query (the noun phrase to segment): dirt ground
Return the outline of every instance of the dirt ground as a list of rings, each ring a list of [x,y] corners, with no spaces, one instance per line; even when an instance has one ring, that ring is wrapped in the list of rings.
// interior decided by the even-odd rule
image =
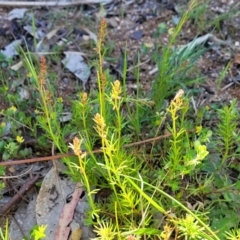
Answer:
[[[57,62],[52,62],[50,68],[53,72],[58,73],[57,83],[59,94],[63,96],[67,103],[68,96],[72,96],[76,91],[76,85],[81,89],[81,81],[76,81],[76,77],[70,72],[65,70],[60,62],[63,57],[63,51],[78,51],[82,53],[85,58],[86,62],[92,61],[96,55],[92,39],[96,38],[98,33],[100,21],[102,17],[106,18],[108,25],[107,46],[111,52],[111,57],[105,58],[105,67],[110,68],[117,78],[122,70],[121,67],[122,55],[121,51],[127,51],[129,74],[128,82],[130,88],[134,88],[135,82],[131,69],[136,63],[137,56],[140,51],[144,51],[144,47],[148,49],[148,54],[141,55],[140,64],[140,80],[143,88],[147,93],[151,88],[151,83],[154,78],[152,71],[155,67],[151,58],[152,52],[157,44],[159,47],[168,45],[171,30],[189,4],[188,1],[156,1],[152,0],[144,1],[119,1],[115,0],[100,9],[98,4],[81,5],[77,7],[67,8],[30,8],[33,13],[36,22],[37,29],[46,35],[53,30],[59,29],[53,37],[45,41],[49,41],[42,47],[48,50],[53,51],[58,45],[60,49]],[[239,47],[239,13],[228,15],[216,24],[213,20],[218,18],[220,14],[228,14],[240,7],[237,1],[212,0],[204,2],[208,3],[204,13],[195,18],[192,16],[190,21],[186,23],[176,42],[175,47],[180,47],[188,43],[198,36],[202,36],[209,33],[213,33],[217,38],[230,44],[225,46],[215,44],[214,48],[203,55],[197,64],[197,69],[205,79],[204,90],[211,93],[210,98],[230,99],[234,97],[238,99],[238,72],[239,62],[234,60],[239,57],[237,51]],[[9,21],[7,16],[11,10],[16,7],[3,7],[0,9],[2,18],[1,23],[0,48],[3,49],[16,38],[24,38],[28,44],[28,48],[33,48],[32,37],[25,29],[30,25],[32,20],[29,15],[22,19],[14,19]],[[228,75],[224,78],[220,89],[224,88],[223,91],[216,89],[216,82],[222,70],[226,67],[230,60],[233,61]],[[93,67],[88,82],[91,88],[96,88],[96,74]],[[16,64],[18,61],[18,56],[14,56]],[[4,101],[1,101],[2,108],[5,108]],[[232,50],[231,45],[237,47]],[[226,87],[229,83],[231,87]],[[215,26],[219,25],[219,29]],[[11,80],[11,76],[7,77]]]

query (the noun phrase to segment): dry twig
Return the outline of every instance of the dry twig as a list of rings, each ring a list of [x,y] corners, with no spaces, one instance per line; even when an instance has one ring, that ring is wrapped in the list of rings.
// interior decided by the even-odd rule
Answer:
[[[23,173],[18,175],[12,176],[0,176],[0,179],[10,179],[17,178],[21,177],[25,175],[31,171],[33,167],[33,164],[30,168]]]
[[[40,175],[36,175],[35,177],[26,182],[14,196],[9,202],[5,204],[3,208],[0,209],[0,216],[5,214],[6,212],[10,210],[10,208],[14,205],[19,201],[21,200],[23,194],[29,190],[37,181],[39,179]]]
[[[75,155],[73,152],[69,152],[71,153],[61,154],[50,156],[42,157],[29,159],[19,160],[10,161],[0,162],[0,166],[4,166],[20,164],[37,162],[55,160],[57,160],[61,158],[73,156]],[[126,148],[137,146],[147,143],[153,142],[155,141],[164,139],[169,137],[173,135],[169,133],[170,134],[167,134],[152,138],[141,141],[136,142],[124,145],[123,147]],[[103,151],[100,149],[96,149],[98,150],[93,150],[92,153],[100,153]],[[88,152],[87,153],[88,155]]]
[[[79,0],[81,1],[68,2],[50,1],[39,2],[25,1],[10,1],[12,2],[6,1],[0,1],[0,6],[5,7],[66,7],[75,6],[83,4],[89,4],[100,3],[104,5],[109,3],[113,0]]]

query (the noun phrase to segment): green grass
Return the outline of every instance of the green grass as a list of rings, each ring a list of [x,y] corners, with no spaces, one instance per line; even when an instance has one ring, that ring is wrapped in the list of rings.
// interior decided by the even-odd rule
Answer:
[[[76,182],[82,182],[88,195],[89,205],[86,222],[91,225],[97,235],[95,239],[170,239],[174,238],[185,239],[239,239],[239,202],[240,180],[231,176],[232,173],[240,171],[238,162],[240,141],[238,126],[240,116],[237,110],[237,102],[233,101],[227,105],[203,107],[194,112],[190,103],[190,96],[194,96],[194,91],[190,91],[189,87],[199,83],[202,78],[195,78],[191,74],[197,60],[204,52],[200,49],[179,51],[173,47],[184,25],[192,16],[192,10],[199,11],[194,0],[177,26],[167,47],[163,47],[161,57],[154,56],[159,69],[152,86],[152,91],[146,95],[140,87],[140,68],[136,67],[134,72],[138,87],[135,95],[128,96],[126,83],[127,65],[127,50],[124,55],[123,81],[113,80],[108,71],[103,68],[103,63],[108,53],[105,43],[106,33],[106,22],[102,20],[99,30],[98,41],[95,54],[96,58],[93,64],[97,71],[98,90],[90,93],[79,92],[70,105],[72,117],[67,124],[59,122],[65,110],[64,100],[60,98],[50,80],[48,66],[51,58],[34,59],[29,52],[22,52],[22,56],[32,94],[37,101],[29,103],[24,100],[17,104],[18,96],[15,91],[3,96],[9,107],[1,111],[0,137],[6,136],[7,123],[11,122],[11,137],[0,140],[0,150],[5,160],[19,157],[29,157],[33,154],[24,144],[24,128],[36,139],[35,148],[41,151],[51,152],[48,146],[50,142],[58,152],[63,153],[73,150],[76,156],[61,159],[68,167],[68,175]],[[101,189],[109,189],[110,195],[106,201],[95,201],[95,197]],[[10,86],[5,80],[0,87],[1,93],[5,93]],[[67,142],[65,137],[77,132],[77,137]],[[209,126],[213,118],[216,122],[215,126]],[[26,107],[32,110],[26,113]],[[100,150],[97,154],[95,148]]]
[[[9,229],[8,226],[9,228],[8,223],[8,218],[6,221],[5,227],[4,231],[0,226],[0,238],[3,240],[8,240],[9,238],[9,231],[8,233]]]

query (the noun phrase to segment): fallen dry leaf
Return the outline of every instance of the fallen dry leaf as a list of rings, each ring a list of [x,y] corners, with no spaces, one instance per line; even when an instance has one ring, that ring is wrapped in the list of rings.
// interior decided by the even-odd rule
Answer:
[[[71,194],[74,190],[75,185],[69,179],[65,177],[59,177],[59,173],[60,173],[66,170],[66,168],[61,162],[56,162],[58,171],[58,174],[53,166],[51,170],[50,170],[43,180],[41,188],[39,194],[37,198],[36,209],[37,225],[46,225],[48,226],[45,232],[46,236],[45,240],[53,240],[58,226],[58,222],[61,215],[62,210],[65,204],[67,196]]]
[[[234,57],[233,62],[234,63],[239,65],[240,63],[240,54],[236,54]]]
[[[82,187],[81,189],[81,184],[78,183],[76,186],[74,191],[72,195],[72,200],[68,203],[66,203],[62,211],[61,216],[59,220],[59,226],[56,232],[55,239],[56,240],[67,240],[70,232],[70,227],[69,225],[73,218],[74,212],[75,209],[78,203],[80,197],[83,191]]]
[[[89,78],[90,74],[90,70],[88,66],[85,62],[83,57],[82,57],[80,53],[76,52],[64,52],[66,56],[62,61],[62,62],[67,69],[71,71],[74,75],[82,81],[84,91],[86,88],[86,84]]]

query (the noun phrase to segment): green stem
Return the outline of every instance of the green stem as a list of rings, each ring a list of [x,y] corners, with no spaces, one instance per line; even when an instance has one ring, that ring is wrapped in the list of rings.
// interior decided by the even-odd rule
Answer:
[[[179,206],[189,214],[193,216],[206,230],[210,235],[211,236],[205,236],[210,240],[214,240],[212,239],[219,240],[220,240],[216,234],[212,231],[210,227],[203,222],[200,218],[193,213],[186,207],[174,198],[165,192],[160,189],[146,182],[144,182],[144,184],[152,188],[158,192],[159,192],[164,196],[169,199],[173,202],[177,204]],[[127,181],[146,199],[149,203],[162,213],[166,215],[167,215],[167,212],[156,202],[143,191],[142,190],[133,180],[137,180],[137,181],[141,182],[141,180],[131,177],[127,175],[121,175],[124,176]]]
[[[175,109],[173,109],[172,114],[172,119],[173,121],[172,126],[173,142],[173,154],[174,152],[173,159],[173,164],[172,171],[175,172],[177,166],[178,158],[177,142],[177,137],[176,122],[177,116],[176,118],[176,113]]]
[[[119,151],[120,150],[121,142],[121,122],[120,107],[120,103],[117,102],[116,105],[117,105],[116,107],[117,119],[118,123],[117,124],[118,140],[117,142],[118,144],[117,150]]]

